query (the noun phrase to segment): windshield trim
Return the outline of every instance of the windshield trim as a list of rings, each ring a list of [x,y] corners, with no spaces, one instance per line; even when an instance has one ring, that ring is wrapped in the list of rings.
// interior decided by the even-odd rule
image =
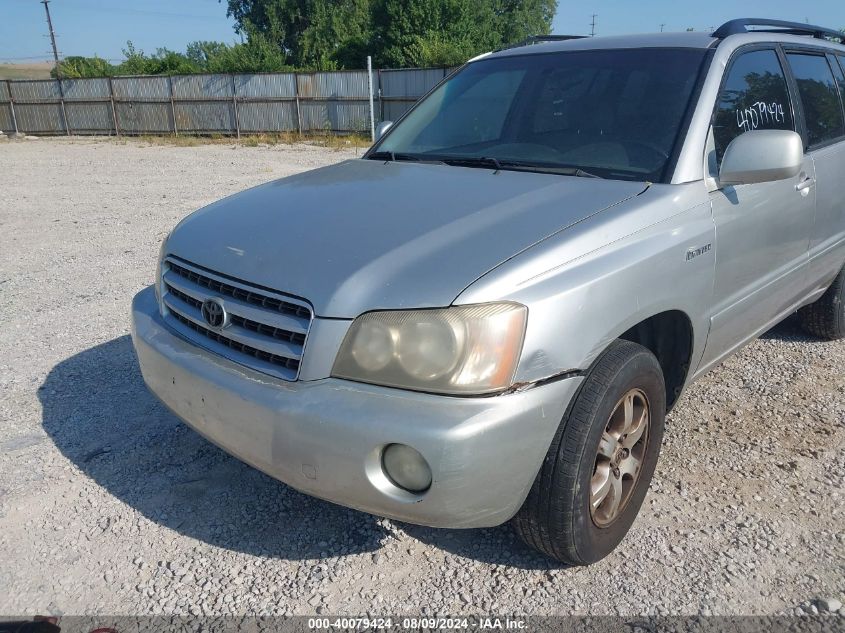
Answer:
[[[360,159],[368,160],[372,154],[379,151],[380,146],[386,141],[404,119],[410,115],[434,92],[443,84],[467,69],[471,65],[488,63],[507,58],[527,57],[560,56],[574,53],[616,51],[638,51],[643,49],[673,51],[685,51],[698,50],[703,54],[693,86],[667,160],[659,177],[653,181],[663,184],[671,184],[685,141],[688,135],[694,112],[702,94],[703,84],[716,53],[716,47],[701,48],[697,47],[663,46],[631,47],[561,50],[505,55],[487,56],[466,62],[438,82],[415,102],[403,115],[396,119],[386,133],[371,146]],[[607,176],[608,180],[635,180],[635,178],[622,178]],[[596,171],[596,167],[592,166],[586,171]]]

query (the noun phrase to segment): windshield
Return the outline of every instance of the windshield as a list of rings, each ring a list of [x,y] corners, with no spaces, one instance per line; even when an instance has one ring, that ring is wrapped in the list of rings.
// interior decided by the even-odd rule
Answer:
[[[374,148],[370,158],[390,157],[399,160],[435,160],[463,166],[527,168],[617,179],[662,181],[706,52],[701,49],[653,49],[597,50],[511,56],[472,62],[429,95]]]

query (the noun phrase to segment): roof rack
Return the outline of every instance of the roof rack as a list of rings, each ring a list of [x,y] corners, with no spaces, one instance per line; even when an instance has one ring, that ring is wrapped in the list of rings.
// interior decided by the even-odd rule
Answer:
[[[586,38],[588,36],[576,35],[533,35],[517,43],[505,46],[496,50],[496,52],[537,44],[549,42],[556,42]]]
[[[744,18],[728,21],[713,32],[713,37],[721,39],[733,34],[757,32],[768,32],[810,36],[819,39],[834,40],[845,44],[845,34],[837,30],[802,23],[767,19]],[[748,28],[750,27],[763,27],[761,28]]]

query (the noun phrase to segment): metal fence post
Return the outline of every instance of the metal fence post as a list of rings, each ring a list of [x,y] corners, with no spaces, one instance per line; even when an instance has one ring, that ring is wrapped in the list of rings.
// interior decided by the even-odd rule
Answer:
[[[71,132],[66,110],[63,88],[62,79],[58,78],[57,80],[58,84],[60,98],[60,102],[62,114],[66,135],[70,137]]]
[[[174,136],[178,137],[178,130],[176,120],[176,115],[174,99],[173,85],[173,81],[172,76],[168,76],[169,91],[171,108],[172,122]]]
[[[113,124],[116,136],[120,136],[120,131],[116,111],[113,86],[113,82],[111,77],[109,77],[108,81],[110,97],[110,102],[113,120]]]
[[[382,73],[381,69],[377,69],[377,85],[379,105],[379,122],[384,121],[384,103],[382,89]]]
[[[299,83],[298,81],[299,73],[294,73],[295,87],[295,96],[297,119],[297,126],[298,132],[300,136],[303,134],[303,130],[299,90]]]
[[[9,101],[12,119],[14,131],[15,135],[19,134],[13,95],[12,96],[11,83],[9,80],[6,80],[7,87],[7,91],[9,96]]]
[[[368,83],[369,101],[370,126],[371,138],[371,142],[375,143],[375,122],[374,101],[374,97],[373,93],[374,89],[372,70],[372,57],[368,55],[367,60]]]
[[[241,135],[240,131],[239,112],[237,97],[237,89],[235,75],[231,74],[232,85],[233,91],[233,103],[235,122],[237,138],[240,139]]]

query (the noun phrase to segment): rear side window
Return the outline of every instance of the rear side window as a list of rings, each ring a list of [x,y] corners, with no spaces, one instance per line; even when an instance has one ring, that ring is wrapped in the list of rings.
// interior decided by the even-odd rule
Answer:
[[[839,95],[839,91],[826,56],[800,53],[788,53],[787,56],[797,82],[799,94],[803,107],[810,147],[838,138],[845,133],[845,123]]]
[[[786,79],[778,57],[774,50],[758,50],[739,55],[730,67],[719,98],[714,118],[713,129],[718,162],[720,162],[728,145],[738,136],[749,131],[761,129],[795,130]]]
[[[835,77],[839,86],[840,96],[844,107],[845,105],[845,69],[845,57],[840,57],[838,58],[841,63],[842,67],[837,62],[836,57],[829,57],[830,64],[834,71]]]

